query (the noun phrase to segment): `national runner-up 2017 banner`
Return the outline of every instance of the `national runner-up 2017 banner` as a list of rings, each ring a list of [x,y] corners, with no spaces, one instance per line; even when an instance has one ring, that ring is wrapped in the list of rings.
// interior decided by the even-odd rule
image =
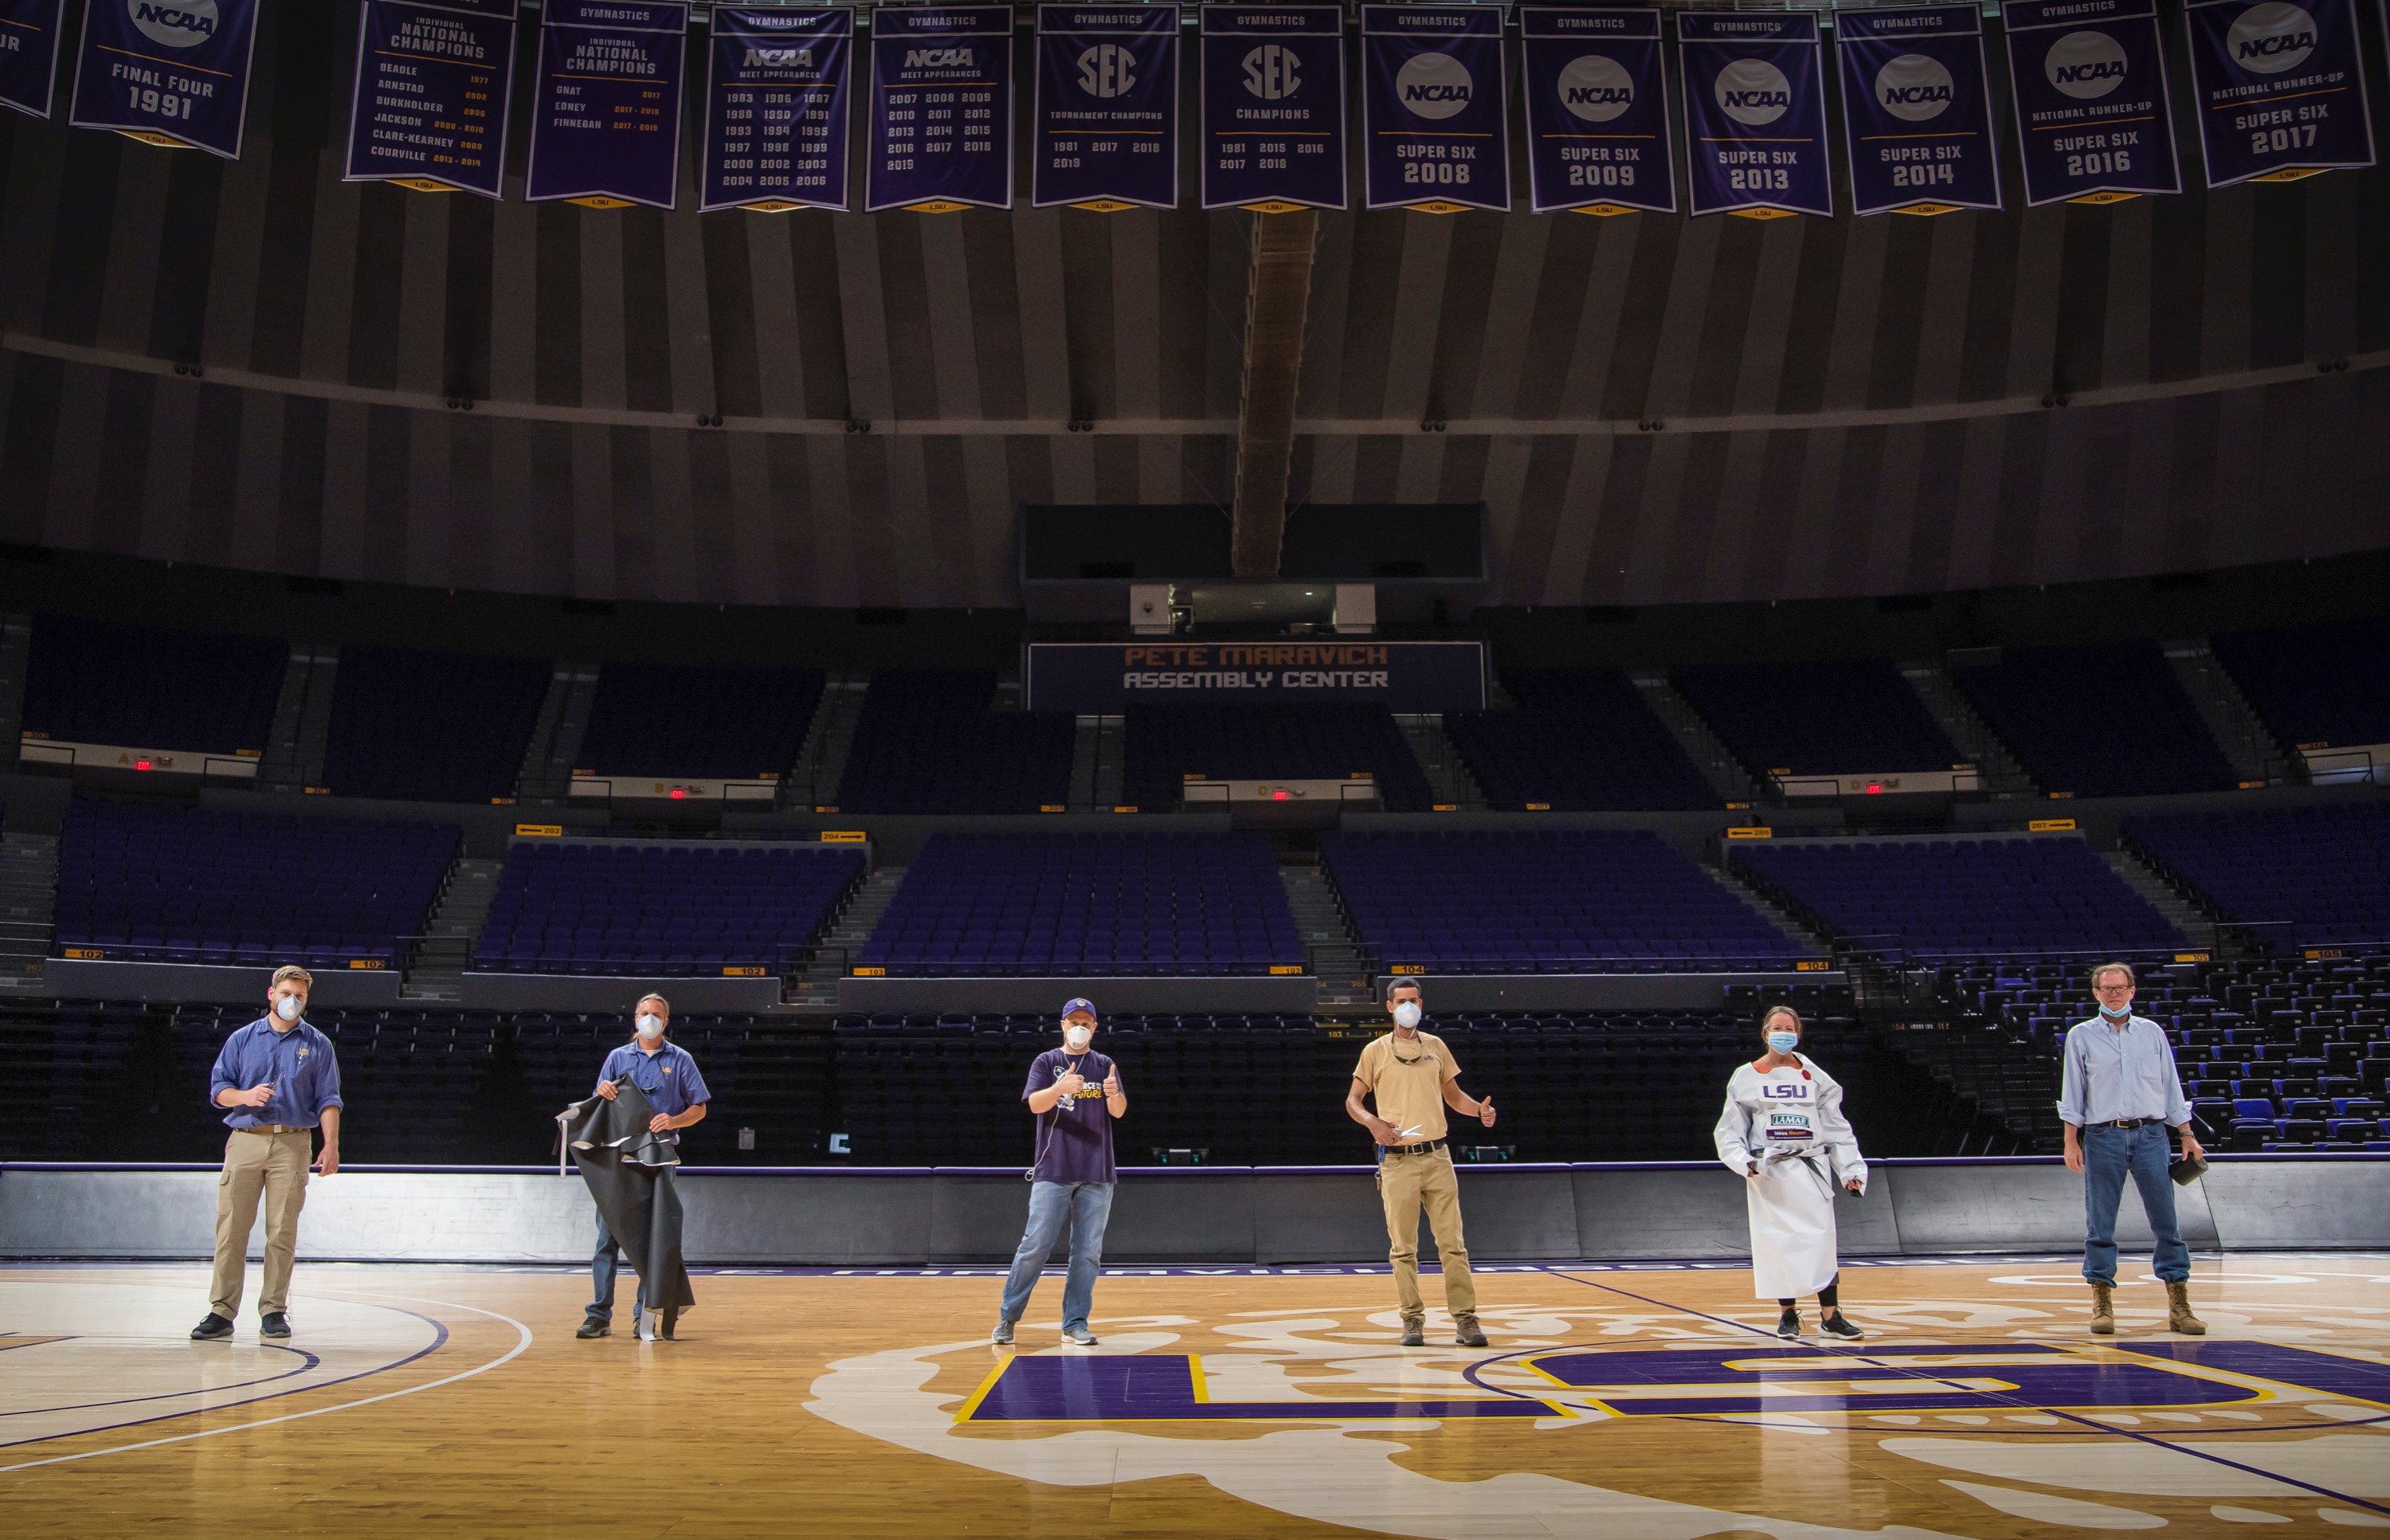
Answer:
[[[897,207],[925,212],[955,212],[968,207],[1011,208],[1013,163],[1012,12],[1009,6],[888,6],[875,10],[872,25],[867,212]]]
[[[45,119],[52,111],[54,83],[62,23],[62,0],[0,0],[0,104]]]
[[[1107,212],[1136,207],[1174,208],[1177,202],[1177,109],[1179,20],[1176,5],[1102,6],[1047,3],[1038,6],[1033,142],[1033,204],[1038,208],[1061,204]]]
[[[1201,190],[1204,209],[1237,207],[1267,212],[1346,208],[1346,120],[1343,10],[1337,6],[1206,5],[1201,8]]]
[[[350,181],[393,181],[423,190],[461,190],[500,199],[516,32],[514,0],[361,0],[359,37],[344,179]]]
[[[527,199],[566,199],[602,209],[639,204],[671,210],[675,205],[688,6],[683,0],[546,0],[533,120]]]
[[[1677,19],[1688,137],[1691,213],[1737,212],[1765,219],[1792,213],[1832,214],[1818,19],[1811,12],[1766,13],[1679,11]]]
[[[845,210],[848,206],[849,84],[854,11],[845,6],[820,9],[737,8],[717,3],[712,12],[700,211],[740,208],[771,213],[810,208]]]
[[[1910,8],[1847,9],[1835,12],[1844,121],[1854,209],[1860,215],[1890,212],[1933,214],[1966,208],[1998,210],[2001,202],[1979,6],[1972,5],[1935,5]]]
[[[2147,193],[2180,191],[2161,38],[2152,0],[2004,0],[2003,11],[2024,187],[2029,206],[2064,199],[2103,204]]]
[[[2323,170],[2371,166],[2375,158],[2355,8],[2352,0],[2192,0],[2185,13],[2209,186],[2217,187],[2251,180],[2291,180]]]
[[[1534,212],[1576,211],[1598,214],[1676,211],[1677,199],[1662,58],[1661,14],[1657,8],[1521,6],[1518,11],[1523,59],[1523,77]]]
[[[202,148],[229,159],[239,158],[256,22],[256,0],[90,0],[81,42],[70,122],[72,126],[120,131],[153,143]]]
[[[1363,125],[1366,207],[1411,208],[1433,212],[1457,212],[1470,208],[1507,212],[1510,206],[1507,96],[1500,10],[1494,6],[1389,4],[1360,6],[1363,72]]]

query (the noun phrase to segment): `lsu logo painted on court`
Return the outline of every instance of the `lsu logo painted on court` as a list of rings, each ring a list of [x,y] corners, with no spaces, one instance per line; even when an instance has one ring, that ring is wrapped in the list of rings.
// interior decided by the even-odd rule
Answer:
[[[213,39],[220,20],[216,0],[128,0],[128,13],[136,28],[155,43],[177,48],[192,47]]]
[[[1633,76],[1611,57],[1590,53],[1573,59],[1559,71],[1557,86],[1564,109],[1580,121],[1598,122],[1613,121],[1628,110],[1634,105],[1635,94]]]
[[[2276,74],[2294,69],[2304,62],[2317,45],[2318,26],[2311,15],[2299,6],[2276,1],[2252,6],[2236,20],[2227,33],[2227,45],[2231,61],[2244,71],[2264,74]]]

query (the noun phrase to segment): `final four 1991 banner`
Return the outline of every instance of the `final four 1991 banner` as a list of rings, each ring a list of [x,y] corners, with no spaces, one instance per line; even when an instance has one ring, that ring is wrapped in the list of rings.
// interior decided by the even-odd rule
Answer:
[[[52,111],[53,85],[62,28],[62,0],[0,0],[0,104],[45,119]]]
[[[515,0],[363,0],[344,181],[392,181],[425,191],[461,190],[500,199],[516,34]]]
[[[1176,6],[1126,6],[1112,7],[1047,3],[1037,9],[1033,154],[1033,203],[1039,207],[1065,204],[1098,212],[1115,212],[1133,207],[1175,208],[1178,200],[1177,110],[1179,22]]]
[[[71,126],[116,130],[154,143],[201,148],[232,160],[240,153],[257,16],[256,0],[206,0],[205,4],[169,6],[151,0],[89,0],[77,63]]]

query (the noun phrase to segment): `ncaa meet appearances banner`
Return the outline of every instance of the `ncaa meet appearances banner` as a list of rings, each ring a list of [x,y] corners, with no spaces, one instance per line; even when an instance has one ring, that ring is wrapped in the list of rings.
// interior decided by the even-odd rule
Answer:
[[[2208,184],[2213,188],[2249,180],[2291,180],[2319,170],[2371,166],[2375,159],[2353,0],[2191,0],[2185,12]]]
[[[1944,5],[1901,9],[1849,9],[1835,13],[1843,109],[1854,210],[1859,215],[1891,212],[1933,214],[1966,208],[1998,210],[2001,204],[1979,7]]]
[[[1656,8],[1520,7],[1520,20],[1533,211],[1614,214],[1641,210],[1674,213],[1677,202],[1662,58],[1660,13]]]
[[[2104,204],[2145,193],[2175,193],[2180,190],[2154,0],[2002,0],[2024,177],[2029,206],[2065,199]]]
[[[59,48],[63,0],[0,0],[0,104],[45,119],[51,115],[56,65]]]
[[[1340,6],[1206,5],[1201,8],[1201,196],[1204,209],[1238,207],[1266,212],[1347,207],[1343,15]]]
[[[640,204],[671,210],[675,204],[688,6],[682,0],[546,0],[539,71],[533,106],[527,200],[568,199],[601,209]]]
[[[516,30],[513,0],[363,0],[344,181],[389,180],[428,190],[453,189],[500,199]]]
[[[1080,5],[1045,4],[1036,13],[1037,73],[1034,115],[1033,205],[1069,204],[1099,212],[1136,207],[1174,208],[1177,202],[1177,100],[1179,23],[1176,6],[1126,6],[1110,9]]]
[[[1451,213],[1475,208],[1506,212],[1510,206],[1507,94],[1499,7],[1471,5],[1455,6],[1401,4],[1360,6],[1364,84],[1363,124],[1366,206]]]
[[[1740,212],[1763,219],[1802,212],[1831,216],[1832,212],[1818,22],[1814,13],[1679,12],[1677,18],[1688,137],[1691,213]]]
[[[1012,12],[1009,6],[882,6],[873,13],[867,212],[897,207],[922,212],[955,212],[970,206],[1009,209],[1012,202]]]
[[[704,144],[700,173],[700,212],[739,207],[770,213],[809,208],[845,210],[848,206],[849,82],[854,30],[853,9],[739,9],[717,3],[711,15]]]
[[[1032,643],[1028,648],[1025,709],[1096,714],[1115,713],[1131,705],[1243,703],[1378,702],[1400,712],[1482,709],[1485,699],[1484,643],[1474,641],[1445,642],[1330,641],[1298,643],[1154,640],[1124,643]]]
[[[90,0],[84,21],[70,122],[72,126],[121,131],[152,143],[201,148],[232,160],[239,157],[256,21],[256,0]]]

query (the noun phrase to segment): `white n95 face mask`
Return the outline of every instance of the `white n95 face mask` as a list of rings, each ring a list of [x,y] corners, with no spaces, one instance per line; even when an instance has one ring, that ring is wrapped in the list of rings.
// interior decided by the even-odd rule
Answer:
[[[1393,1018],[1400,1027],[1406,1030],[1417,1029],[1422,1018],[1422,1007],[1416,1002],[1406,1001],[1398,1004],[1393,1009]]]
[[[302,1016],[302,1006],[300,1000],[293,996],[284,995],[277,999],[275,1006],[275,1012],[283,1021],[297,1021]]]
[[[1066,1045],[1073,1052],[1085,1050],[1092,1040],[1092,1029],[1083,1025],[1072,1025],[1065,1028],[1064,1034]]]
[[[649,1039],[659,1038],[663,1034],[664,1025],[662,1019],[654,1013],[642,1013],[637,1020],[637,1032],[640,1036]]]

